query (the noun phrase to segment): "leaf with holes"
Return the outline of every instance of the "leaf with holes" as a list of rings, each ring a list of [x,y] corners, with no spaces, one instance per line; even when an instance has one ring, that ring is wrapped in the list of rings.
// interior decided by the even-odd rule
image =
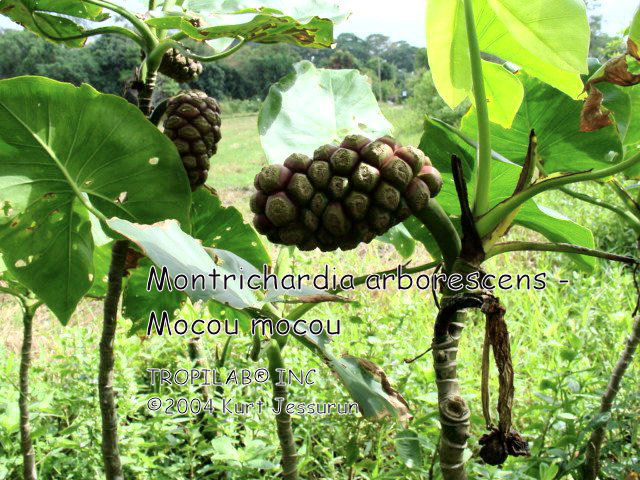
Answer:
[[[291,43],[299,46],[313,48],[330,48],[333,43],[333,23],[329,20],[316,17],[311,18],[308,22],[302,23],[291,17],[271,14],[259,14],[244,23],[234,24],[196,27],[183,16],[166,16],[150,19],[146,22],[151,26],[163,29],[180,30],[189,37],[199,41],[241,37],[246,41],[269,44],[274,43]]]
[[[216,194],[206,189],[200,189],[193,194],[193,200],[191,209],[192,227],[192,236],[202,241],[203,246],[230,251],[249,262],[261,272],[264,265],[271,266],[271,260],[259,236],[252,226],[244,222],[242,215],[235,207],[224,207]]]
[[[0,249],[12,274],[43,301],[63,323],[67,322],[78,301],[91,288],[94,272],[93,259],[94,243],[92,238],[89,209],[98,216],[118,216],[142,223],[174,218],[188,225],[189,184],[177,151],[171,142],[134,107],[119,97],[100,94],[88,85],[78,87],[39,77],[21,77],[0,81]]]

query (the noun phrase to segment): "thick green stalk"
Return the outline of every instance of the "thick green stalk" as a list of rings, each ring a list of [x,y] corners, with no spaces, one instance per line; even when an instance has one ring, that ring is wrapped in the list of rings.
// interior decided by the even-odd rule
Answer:
[[[615,205],[594,198],[589,195],[574,191],[566,187],[563,187],[558,190],[572,197],[587,203],[603,208],[607,209],[618,215],[620,217],[635,231],[638,236],[640,236],[640,220],[629,212]]]
[[[499,225],[501,220],[521,205],[535,196],[546,191],[559,188],[569,184],[601,179],[614,175],[627,169],[640,161],[640,153],[638,153],[626,160],[602,169],[572,174],[565,174],[548,178],[542,181],[535,183],[528,188],[497,205],[483,216],[477,220],[476,224],[479,234],[483,237],[487,236]]]
[[[640,217],[640,206],[636,200],[630,195],[618,181],[618,180],[614,178],[608,183],[617,195],[627,207],[636,217],[636,218]]]
[[[63,42],[86,38],[98,35],[111,34],[121,35],[134,41],[144,50],[146,46],[144,39],[141,36],[126,28],[114,26],[101,27],[84,31],[78,34],[64,37],[55,36],[48,33],[38,25],[37,17],[32,15],[33,22],[41,35],[50,40],[59,42]]]
[[[31,306],[23,301],[23,341],[21,349],[21,358],[19,378],[19,399],[20,421],[21,447],[23,459],[23,476],[24,480],[37,480],[37,474],[34,449],[31,436],[31,429],[29,416],[29,372],[31,361],[32,333],[32,323],[35,312],[40,304]]]
[[[122,280],[129,243],[125,240],[118,240],[113,243],[111,262],[108,277],[108,286],[104,304],[103,328],[100,343],[100,356],[98,385],[102,423],[102,451],[106,480],[124,480],[118,445],[118,438],[117,429],[118,423],[113,384],[114,358],[114,345],[117,322],[118,305],[122,288]]]
[[[194,60],[205,63],[218,61],[229,56],[238,51],[241,47],[245,45],[245,40],[239,36],[237,43],[228,49],[216,54],[208,56],[200,55],[190,51],[181,43],[172,38],[162,40],[150,53],[146,62],[151,69],[157,69],[165,52],[171,48],[174,48],[187,57]]]
[[[422,222],[432,235],[441,251],[445,262],[445,268],[450,271],[461,250],[461,239],[455,227],[444,210],[435,199],[431,199],[427,207],[414,215]]]
[[[144,40],[146,48],[144,50],[147,52],[151,51],[155,46],[157,44],[158,40],[151,28],[140,18],[125,8],[104,0],[82,0],[88,3],[108,9],[120,15],[131,23],[136,29]]]
[[[571,244],[552,242],[543,243],[539,242],[514,241],[495,244],[487,254],[486,259],[490,258],[494,256],[510,252],[525,251],[554,252],[558,253],[579,254],[624,263],[630,265],[634,265],[639,264],[637,260],[631,257],[616,254]]]
[[[636,350],[640,342],[640,315],[635,320],[630,337],[627,339],[625,348],[618,361],[612,373],[605,392],[602,397],[601,401],[600,414],[605,414],[611,411],[613,403],[618,392],[624,375],[632,361]],[[582,472],[584,480],[597,480],[600,468],[600,451],[606,432],[606,424],[600,426],[593,431],[588,441],[586,457]]]
[[[481,57],[473,10],[473,0],[464,0],[465,16],[469,48],[473,87],[478,124],[478,140],[477,159],[478,163],[475,201],[474,208],[474,216],[482,216],[489,208],[491,169],[491,139],[488,106],[485,88]]]
[[[269,372],[273,387],[273,402],[274,408],[280,408],[280,412],[276,416],[277,432],[282,452],[281,463],[283,472],[281,477],[285,480],[298,480],[298,469],[297,465],[298,459],[291,422],[291,418],[284,408],[288,401],[287,387],[285,382],[280,383],[279,378],[280,374],[278,370],[285,368],[279,345],[276,340],[272,340],[266,352],[269,363]]]

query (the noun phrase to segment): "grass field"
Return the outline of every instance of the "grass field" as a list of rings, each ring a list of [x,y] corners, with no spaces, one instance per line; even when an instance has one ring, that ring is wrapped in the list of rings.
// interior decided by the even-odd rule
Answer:
[[[532,457],[508,460],[502,469],[472,462],[470,479],[549,480],[550,464],[569,465],[581,452],[602,392],[629,328],[636,297],[630,273],[619,265],[600,262],[594,272],[581,272],[563,255],[520,253],[491,259],[485,267],[491,273],[548,273],[548,287],[541,291],[525,290],[499,293],[507,311],[516,379],[514,426],[529,439]],[[436,309],[431,292],[390,290],[383,292],[360,289],[347,293],[353,304],[321,304],[310,313],[314,318],[342,320],[342,334],[334,339],[334,351],[367,358],[383,367],[393,384],[409,402],[414,418],[410,426],[421,444],[422,455],[409,461],[394,448],[394,438],[403,428],[391,420],[374,423],[351,417],[294,416],[295,435],[299,450],[301,478],[316,480],[426,479],[438,440],[438,404],[430,355],[409,365],[405,361],[429,348]],[[191,368],[184,337],[140,339],[126,336],[129,324],[121,319],[116,344],[116,377],[122,453],[128,480],[173,480],[177,478],[273,479],[279,457],[273,416],[253,414],[242,418],[212,417],[208,420],[217,433],[215,441],[204,442],[192,417],[170,417],[146,412],[144,406],[150,394],[145,368]],[[100,478],[99,414],[95,382],[100,331],[101,305],[86,300],[65,329],[42,308],[35,324],[32,411],[39,471],[42,480],[90,480]],[[214,160],[210,179],[227,204],[237,205],[249,221],[247,202],[253,178],[265,161],[259,144],[255,115],[224,118],[224,139]],[[0,480],[17,479],[20,463],[17,437],[16,383],[19,358],[20,324],[18,307],[0,295],[2,322],[0,343]],[[612,426],[604,455],[604,479],[621,480],[640,464],[640,390],[640,361],[630,367],[614,409]],[[314,274],[326,263],[338,273],[358,275],[384,270],[405,262],[389,245],[377,242],[346,253],[308,253],[294,255],[293,271]],[[484,326],[480,317],[472,314],[463,335],[458,364],[463,394],[471,406],[473,435],[468,455],[478,455],[478,438],[485,432],[479,396],[481,352]],[[612,215],[555,193],[544,198],[542,203],[561,211],[593,229],[599,247],[619,253],[634,253],[634,236]],[[285,360],[292,368],[318,368],[313,387],[292,386],[290,390],[293,401],[345,401],[347,396],[318,359],[296,343],[290,341]],[[417,144],[420,137],[420,116],[402,109],[384,106],[384,112],[397,128],[401,142]],[[247,358],[252,339],[244,336],[234,338],[227,368],[254,368]],[[223,394],[252,401],[271,398],[268,385],[243,387],[225,386]],[[212,366],[227,337],[204,337],[205,356]],[[161,387],[156,393],[166,396],[197,398],[198,392],[186,387]],[[202,465],[203,459],[213,459],[212,476],[197,473],[194,466]],[[413,266],[429,260],[428,255],[420,246],[412,259]],[[531,234],[514,227],[510,238],[530,238]],[[492,370],[493,403],[497,396],[497,373]],[[274,257],[279,249],[269,246]]]

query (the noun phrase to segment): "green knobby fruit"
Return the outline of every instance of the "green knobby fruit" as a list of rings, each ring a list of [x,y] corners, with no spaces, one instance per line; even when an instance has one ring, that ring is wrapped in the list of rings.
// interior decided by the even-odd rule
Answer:
[[[443,188],[440,175],[425,155],[417,148],[400,146],[389,136],[374,141],[359,135],[348,135],[339,146],[327,145],[319,147],[311,158],[302,154],[291,154],[283,164],[264,167],[256,176],[254,183],[256,190],[250,201],[251,210],[254,214],[254,227],[272,242],[287,245],[294,245],[305,252],[318,248],[324,251],[355,249],[360,243],[368,243],[391,228],[427,206],[429,200]]]
[[[193,60],[180,53],[177,49],[170,48],[163,56],[159,70],[163,74],[180,83],[194,82],[203,71],[203,67],[201,63],[195,60]]]
[[[188,175],[192,190],[196,189],[205,183],[210,169],[210,159],[217,151],[217,145],[221,138],[221,119],[219,106],[215,99],[209,97],[203,92],[195,90],[183,92],[168,100],[163,127],[164,133],[172,140],[178,151]]]

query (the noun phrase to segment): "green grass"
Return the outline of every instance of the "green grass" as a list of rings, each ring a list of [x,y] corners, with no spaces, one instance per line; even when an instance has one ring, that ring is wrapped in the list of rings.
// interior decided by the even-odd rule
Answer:
[[[212,159],[212,165],[208,183],[219,190],[229,189],[243,189],[252,186],[254,177],[267,162],[260,143],[257,126],[257,115],[251,115],[223,116],[223,137],[218,146],[218,152]]]

